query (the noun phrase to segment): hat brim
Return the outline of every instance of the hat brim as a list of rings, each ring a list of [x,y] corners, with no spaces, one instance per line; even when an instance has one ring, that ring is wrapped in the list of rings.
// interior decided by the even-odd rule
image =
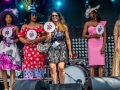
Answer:
[[[38,18],[43,18],[45,16],[36,12],[27,12],[25,15],[25,19],[27,19],[27,18],[31,13],[35,13],[36,14]]]
[[[89,14],[93,11],[97,10],[93,8],[88,11],[90,12],[86,12],[85,15],[86,18],[89,18]]]
[[[6,14],[10,14],[12,17],[12,21],[14,24],[15,25],[19,24],[18,23],[18,17],[16,16],[11,12],[7,11],[4,11],[0,13],[0,24],[3,28],[5,25],[4,17]]]

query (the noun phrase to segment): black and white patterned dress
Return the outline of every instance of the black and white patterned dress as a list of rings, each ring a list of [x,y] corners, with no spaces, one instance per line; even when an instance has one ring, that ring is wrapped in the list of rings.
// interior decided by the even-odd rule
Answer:
[[[67,53],[67,49],[65,39],[66,41],[65,36],[65,32],[60,31],[56,30],[53,32],[52,33],[51,45],[47,53],[47,59],[48,63],[53,63],[58,64],[59,62],[63,62],[67,63],[68,59],[67,61],[68,54]],[[52,45],[55,43],[56,40],[59,44],[58,46],[54,48]]]

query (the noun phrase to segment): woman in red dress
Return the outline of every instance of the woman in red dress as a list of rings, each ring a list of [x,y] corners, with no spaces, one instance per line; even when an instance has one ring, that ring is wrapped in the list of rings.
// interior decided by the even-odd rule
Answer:
[[[39,79],[44,77],[44,70],[45,54],[43,52],[39,52],[37,49],[37,47],[38,43],[39,43],[43,42],[46,38],[46,32],[44,30],[43,26],[41,24],[37,23],[37,14],[35,10],[30,10],[28,14],[27,15],[27,23],[23,25],[20,32],[18,36],[21,42],[24,43],[24,65],[23,67],[24,79]]]

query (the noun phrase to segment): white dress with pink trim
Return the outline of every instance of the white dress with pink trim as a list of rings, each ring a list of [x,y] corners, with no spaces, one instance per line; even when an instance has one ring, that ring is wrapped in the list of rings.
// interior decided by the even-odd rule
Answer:
[[[15,34],[14,26],[10,26],[8,27],[2,28],[2,40],[0,44],[0,70],[21,70],[22,66],[21,67],[21,62],[18,50],[16,43],[9,42],[16,39],[17,37],[16,32]]]

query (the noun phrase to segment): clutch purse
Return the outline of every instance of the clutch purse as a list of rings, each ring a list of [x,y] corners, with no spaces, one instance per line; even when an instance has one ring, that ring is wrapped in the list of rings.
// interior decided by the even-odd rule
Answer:
[[[45,44],[38,43],[37,48],[38,51],[41,52],[45,52],[45,54],[48,50],[50,46],[50,43],[43,43]]]

